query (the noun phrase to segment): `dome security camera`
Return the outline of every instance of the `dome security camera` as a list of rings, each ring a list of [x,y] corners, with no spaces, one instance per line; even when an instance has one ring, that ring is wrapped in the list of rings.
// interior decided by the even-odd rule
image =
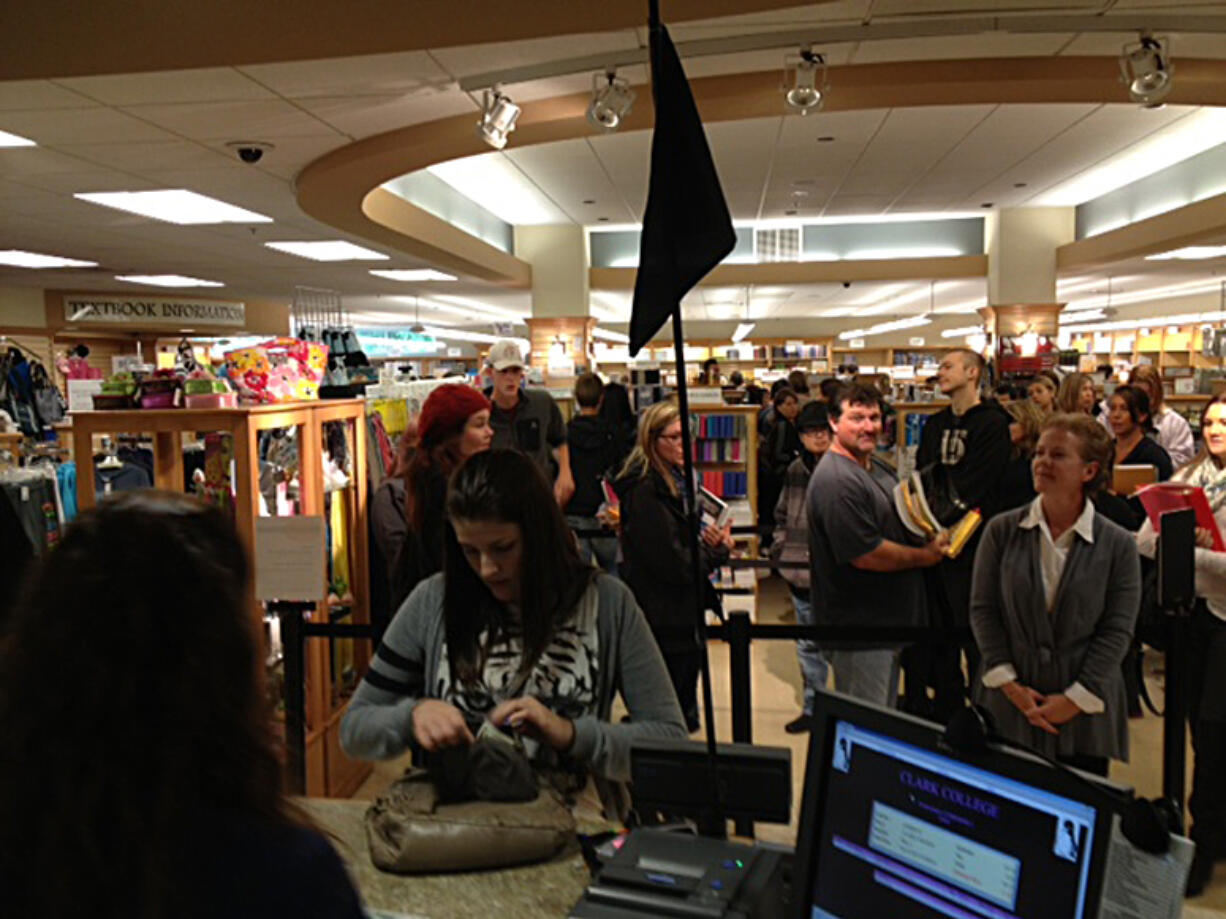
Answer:
[[[265,153],[274,149],[274,145],[270,143],[253,141],[231,141],[225,145],[234,152],[243,163],[253,165],[260,162]]]

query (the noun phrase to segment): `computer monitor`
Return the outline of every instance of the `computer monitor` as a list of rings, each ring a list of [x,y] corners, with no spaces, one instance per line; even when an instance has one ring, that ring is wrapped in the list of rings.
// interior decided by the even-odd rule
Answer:
[[[972,919],[1095,919],[1112,820],[1122,806],[1124,791],[1104,782],[1053,766],[1037,757],[990,745],[986,752],[966,755],[947,748],[939,725],[840,695],[822,692],[818,697],[810,742],[797,844],[794,893],[795,919],[859,919],[865,917]]]

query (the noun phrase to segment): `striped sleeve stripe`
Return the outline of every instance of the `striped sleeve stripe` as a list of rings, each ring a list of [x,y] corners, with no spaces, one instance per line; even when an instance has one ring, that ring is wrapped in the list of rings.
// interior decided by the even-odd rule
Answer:
[[[381,673],[372,666],[365,675],[364,680],[376,688],[399,695],[409,695],[412,690],[410,684],[392,679]]]
[[[376,651],[376,656],[392,666],[405,671],[411,671],[415,668],[410,660],[391,649],[385,642],[381,642]]]

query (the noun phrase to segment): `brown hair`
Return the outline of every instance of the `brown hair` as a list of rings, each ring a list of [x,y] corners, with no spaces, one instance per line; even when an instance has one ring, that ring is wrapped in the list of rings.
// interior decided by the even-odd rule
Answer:
[[[1065,413],[1078,413],[1083,412],[1078,406],[1081,391],[1085,383],[1089,382],[1093,387],[1093,380],[1089,375],[1078,372],[1074,372],[1065,377],[1059,386],[1055,401],[1057,411]]]
[[[576,404],[582,408],[597,408],[603,393],[604,386],[599,376],[591,372],[581,374],[576,380],[573,391]]]
[[[1004,410],[1011,416],[1012,420],[1021,426],[1023,433],[1023,444],[1014,446],[1014,457],[1033,455],[1039,437],[1045,420],[1045,415],[1036,404],[1027,399],[1011,401],[1003,405]]]
[[[283,825],[304,824],[282,793],[282,766],[274,745],[273,718],[250,595],[248,558],[232,523],[222,512],[182,495],[143,490],[119,494],[77,517],[58,546],[33,571],[0,634],[0,872],[7,886],[0,894],[6,915],[36,917],[102,916],[149,917],[174,915],[190,905],[176,872],[195,815],[221,812]]]
[[[1116,387],[1109,400],[1118,397],[1123,401],[1134,424],[1144,432],[1153,431],[1153,419],[1149,396],[1145,388],[1128,384]]]
[[[656,441],[665,429],[681,417],[679,409],[675,402],[667,401],[654,403],[640,415],[635,445],[622,468],[621,475],[643,477],[652,469],[660,474],[671,494],[675,496],[679,494],[673,475],[659,457],[656,448]]]
[[[1155,412],[1159,410],[1164,400],[1164,389],[1161,375],[1155,366],[1143,364],[1133,368],[1128,377],[1128,383],[1132,386],[1141,386],[1149,397],[1151,412]]]
[[[1083,486],[1083,494],[1088,498],[1105,488],[1111,479],[1114,459],[1114,449],[1111,437],[1103,426],[1091,416],[1082,412],[1052,414],[1043,424],[1042,433],[1052,430],[1063,430],[1079,440],[1079,453],[1083,462],[1095,462],[1099,467],[1097,475]]]

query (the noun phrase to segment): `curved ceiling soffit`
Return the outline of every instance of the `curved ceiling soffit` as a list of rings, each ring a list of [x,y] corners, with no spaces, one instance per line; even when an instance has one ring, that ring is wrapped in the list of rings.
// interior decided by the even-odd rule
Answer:
[[[293,4],[253,3],[248,0],[213,0],[207,4],[169,0],[172,15],[150,16],[150,3],[109,4],[104,15],[82,15],[80,0],[44,0],[38,3],[9,3],[5,9],[5,28],[0,31],[0,80],[43,79],[322,59],[516,41],[646,27],[646,3],[577,3],[572,0],[534,0],[530,3],[493,3],[477,0],[413,0],[412,4],[379,0],[342,4],[327,0],[298,0]],[[799,0],[668,0],[666,12],[669,24],[772,11],[796,6]],[[116,54],[116,48],[140,48],[140,54]],[[813,6],[823,7],[834,0],[818,0]]]
[[[531,286],[531,266],[380,188],[387,181],[434,164],[490,151],[475,131],[477,112],[399,128],[335,150],[307,166],[296,178],[297,201],[307,214],[333,227],[470,276],[511,287]],[[826,112],[933,105],[1032,103],[1118,103],[1127,101],[1115,57],[987,59],[876,64],[830,68]],[[704,123],[735,121],[784,114],[779,70],[698,78],[690,83]],[[511,143],[518,147],[584,137],[592,132],[584,117],[591,93],[583,92],[524,103]],[[1178,77],[1168,101],[1173,104],[1226,106],[1226,60],[1180,60]],[[638,102],[623,124],[622,131],[649,130],[654,124],[650,86],[637,86]]]

